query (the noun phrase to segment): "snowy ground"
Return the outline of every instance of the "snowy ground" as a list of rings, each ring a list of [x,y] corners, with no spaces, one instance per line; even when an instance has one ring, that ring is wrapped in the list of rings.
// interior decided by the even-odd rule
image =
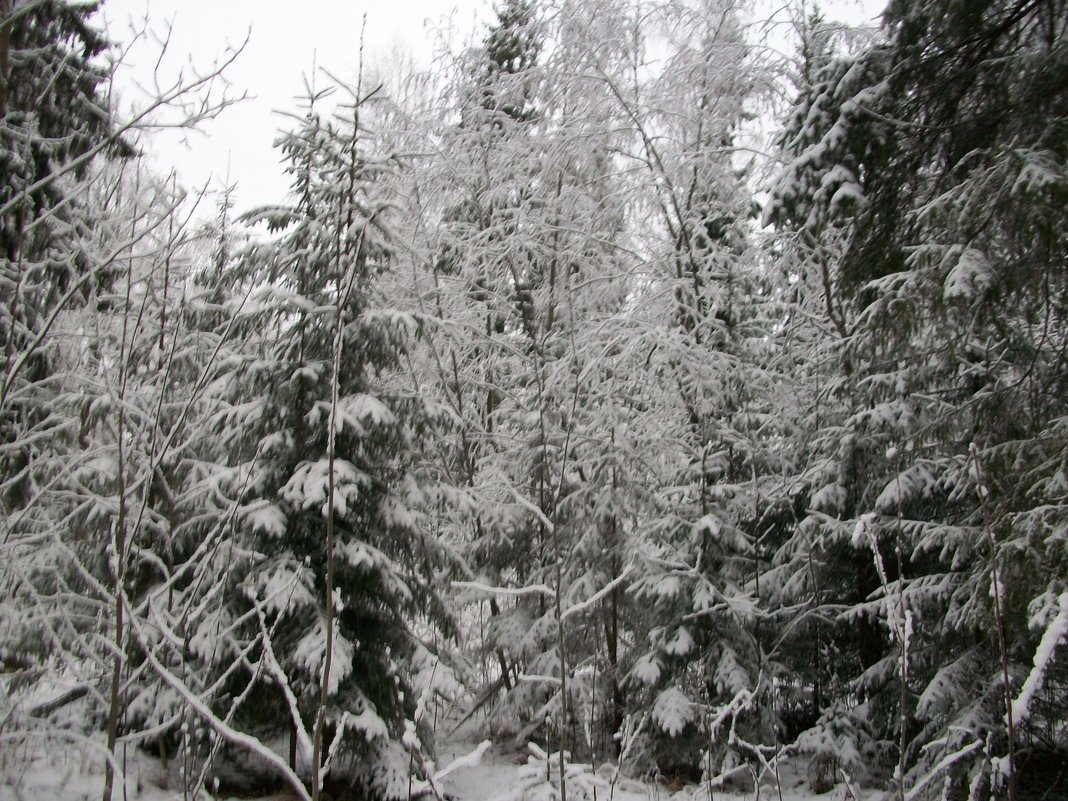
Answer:
[[[457,801],[521,801],[524,786],[529,787],[529,756],[490,747],[477,765],[462,768],[442,781],[442,790]],[[597,789],[587,788],[585,793],[569,792],[569,799],[592,801],[709,801],[707,787],[695,785],[672,787],[656,782],[634,780],[620,776],[612,783],[613,771],[609,765],[602,765],[595,772]],[[854,801],[874,801],[882,797],[883,793],[853,789],[857,796],[842,784],[822,795],[813,795],[803,776],[788,766],[780,774],[780,787],[768,781],[758,790],[753,789],[713,790],[712,801]],[[439,765],[447,765],[449,760],[475,749],[478,741],[469,730],[442,746]],[[549,797],[535,790],[527,795],[528,801],[549,801]],[[538,761],[539,769],[544,771],[544,762]]]
[[[51,799],[58,801],[80,801],[100,798],[103,786],[102,744],[98,739],[64,744],[56,740],[56,730],[20,740],[0,742],[0,801]],[[462,764],[440,781],[439,788],[454,801],[554,801],[550,785],[544,781],[546,764],[531,755],[489,748],[477,759],[464,759],[479,749],[478,729],[469,724],[439,745],[438,766],[441,771],[457,759]],[[659,783],[618,778],[613,784],[611,767],[605,765],[595,772],[588,769],[576,772],[576,788],[572,790],[569,783],[569,801],[708,801],[707,789],[697,786],[669,787]],[[166,776],[158,760],[130,748],[117,756],[126,773],[125,795],[118,786],[113,798],[128,801],[172,801],[184,798],[172,765],[171,776]],[[786,769],[780,774],[781,788],[769,781],[757,790],[714,791],[712,801],[873,801],[882,794],[862,791],[857,799],[843,784],[820,796],[814,796],[798,773]],[[262,801],[288,801],[296,797],[288,792],[265,797]]]

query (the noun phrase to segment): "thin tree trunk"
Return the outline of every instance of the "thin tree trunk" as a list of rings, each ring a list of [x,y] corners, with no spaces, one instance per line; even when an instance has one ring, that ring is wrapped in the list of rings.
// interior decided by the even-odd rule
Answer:
[[[495,650],[499,665],[501,669],[502,682],[506,691],[511,691],[513,685],[509,673],[509,668],[506,657],[502,648],[498,646]],[[494,598],[490,602],[491,616],[497,616],[500,614],[499,606]]]
[[[335,472],[336,440],[340,387],[340,373],[344,342],[345,314],[358,270],[363,258],[363,234],[359,237],[354,247],[344,236],[355,223],[352,205],[355,199],[357,179],[357,138],[360,128],[359,110],[362,79],[358,78],[354,109],[353,130],[349,153],[347,205],[343,216],[340,207],[336,235],[335,268],[337,279],[337,297],[335,311],[335,330],[332,356],[331,397],[327,448],[328,484],[325,536],[326,561],[325,602],[326,650],[320,689],[320,700],[314,730],[312,764],[313,777],[312,798],[316,801],[320,799],[323,744],[323,735],[333,658],[334,590],[334,505],[336,489]],[[363,36],[361,31],[360,57],[362,65]]]
[[[124,440],[126,388],[129,368],[128,359],[129,318],[133,279],[133,265],[132,258],[127,270],[119,366],[119,396],[117,422],[117,482],[118,508],[115,529],[113,562],[114,580],[114,653],[107,722],[107,746],[108,758],[105,765],[105,780],[102,801],[111,801],[115,777],[113,761],[117,739],[122,669],[125,659],[126,641],[124,635],[125,625],[123,600],[125,591],[127,536],[127,516],[125,470],[125,444]],[[140,190],[140,173],[138,170],[134,193],[135,204]],[[135,213],[131,227],[132,240],[136,238],[137,216]]]
[[[9,60],[11,25],[8,19],[12,11],[11,0],[0,0],[0,121],[5,120],[7,111],[9,91]]]
[[[984,527],[990,549],[990,570],[993,600],[994,619],[1002,673],[1007,735],[1007,797],[1008,801],[1016,801],[1017,781],[1015,766],[1015,726],[1013,712],[1012,686],[1010,680],[1008,648],[1001,588],[997,565],[997,546],[993,531],[992,518],[989,508],[988,489],[984,483],[977,445],[972,443],[971,450]]]

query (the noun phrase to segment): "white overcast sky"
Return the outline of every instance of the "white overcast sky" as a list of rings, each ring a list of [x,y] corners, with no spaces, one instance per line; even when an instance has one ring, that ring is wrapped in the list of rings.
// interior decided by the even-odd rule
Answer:
[[[159,68],[163,78],[173,80],[179,68],[208,68],[227,48],[248,41],[240,55],[226,71],[233,95],[248,92],[250,99],[228,110],[198,133],[153,136],[150,144],[157,168],[165,174],[173,167],[184,186],[219,190],[228,181],[236,187],[234,200],[237,211],[283,200],[288,187],[273,144],[280,128],[291,124],[277,112],[297,110],[297,99],[304,91],[304,76],[311,74],[314,63],[342,79],[354,79],[359,59],[360,32],[366,14],[365,55],[369,64],[385,63],[398,48],[428,65],[443,30],[453,30],[451,48],[467,45],[473,33],[478,41],[493,15],[491,0],[104,0],[102,18],[113,42],[129,43],[135,30],[146,30],[162,37],[170,23],[168,55]],[[143,86],[151,82],[160,52],[160,46],[145,35],[130,49],[118,74],[118,85],[127,105],[138,102],[135,80]],[[882,8],[883,0],[829,0],[830,16],[855,24],[870,23]],[[199,213],[212,214],[215,203],[210,201]],[[756,0],[777,7],[782,5],[775,0]]]
[[[157,165],[164,173],[174,166],[181,182],[190,187],[222,188],[229,170],[230,182],[237,185],[235,200],[238,211],[257,204],[281,201],[288,187],[272,145],[279,129],[289,124],[278,111],[294,111],[314,63],[342,79],[355,78],[359,57],[360,34],[366,13],[365,56],[370,63],[380,63],[401,47],[418,60],[429,64],[439,30],[444,30],[450,14],[459,47],[493,16],[490,0],[105,0],[101,14],[112,40],[123,44],[132,40],[132,31],[146,27],[157,36],[164,36],[170,21],[168,56],[159,69],[164,77],[173,80],[179,69],[192,64],[204,70],[230,46],[238,46],[249,38],[241,54],[226,71],[234,96],[247,90],[250,99],[224,112],[200,133],[152,136]],[[138,101],[134,80],[144,86],[150,82],[161,48],[148,37],[141,38],[129,52],[118,74],[118,86],[127,106]]]

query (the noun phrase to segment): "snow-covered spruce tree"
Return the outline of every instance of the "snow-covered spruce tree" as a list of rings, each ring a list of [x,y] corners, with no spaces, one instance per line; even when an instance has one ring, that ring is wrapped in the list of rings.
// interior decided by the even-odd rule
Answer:
[[[642,176],[643,210],[657,222],[643,231],[639,246],[650,255],[649,276],[635,313],[635,332],[644,339],[643,402],[658,411],[642,421],[657,426],[656,508],[642,521],[643,559],[631,593],[644,612],[629,662],[632,711],[649,714],[644,768],[713,777],[753,754],[752,748],[771,738],[771,726],[752,699],[769,686],[756,636],[756,570],[754,477],[764,469],[756,452],[762,382],[750,348],[766,331],[755,295],[755,251],[748,240],[752,208],[734,142],[758,85],[758,65],[752,63],[735,3],[662,3],[644,17],[643,43],[667,48],[664,66],[633,85],[612,82],[617,101],[626,111]]]
[[[490,58],[483,48],[439,61],[444,76],[439,98],[418,110],[400,109],[411,121],[406,128],[422,130],[422,139],[412,149],[425,149],[424,141],[440,141],[441,151],[405,176],[413,183],[406,193],[414,200],[404,233],[410,262],[392,291],[408,296],[433,325],[413,353],[411,377],[421,392],[448,410],[453,424],[424,444],[424,465],[442,479],[436,524],[443,538],[464,554],[452,579],[471,580],[480,572],[489,585],[500,583],[469,545],[474,539],[490,550],[516,514],[511,497],[498,481],[486,487],[484,465],[495,456],[498,408],[510,382],[506,324],[515,309],[506,268],[499,258],[506,233],[504,222],[517,204],[507,154],[517,152],[515,145],[531,115],[532,67],[539,48],[527,5],[519,2],[500,12],[511,19],[511,35],[498,34],[500,53]],[[484,685],[511,690],[518,667],[516,655],[480,640],[472,651]],[[498,599],[477,593],[464,617],[495,620],[502,610]],[[521,540],[506,562],[527,565]],[[499,95],[512,98],[509,104],[493,99]],[[526,50],[522,55],[515,53],[521,42]]]
[[[214,571],[225,574],[195,524],[200,509],[189,504],[190,466],[197,462],[199,400],[211,368],[215,342],[198,339],[187,324],[185,288],[191,235],[179,210],[183,197],[172,182],[157,178],[138,160],[94,163],[77,198],[85,216],[66,230],[97,280],[87,285],[85,301],[54,309],[41,350],[48,362],[48,378],[35,384],[36,398],[46,400],[48,436],[36,442],[29,484],[34,490],[5,539],[7,578],[17,588],[6,601],[4,647],[17,647],[24,660],[42,651],[49,659],[24,676],[75,683],[69,692],[24,703],[33,682],[18,679],[10,685],[9,742],[28,736],[44,745],[56,738],[61,747],[45,749],[45,760],[73,745],[103,749],[89,737],[98,727],[106,730],[106,761],[121,748],[160,743],[180,725],[185,702],[161,676],[160,666],[185,676],[184,627],[195,599],[219,591]],[[117,773],[109,760],[105,766],[105,796],[114,787]]]
[[[760,532],[765,563],[760,576],[761,604],[772,616],[762,626],[774,639],[768,642],[769,658],[779,665],[773,699],[780,743],[789,748],[803,731],[802,753],[810,757],[809,780],[814,789],[828,788],[841,777],[867,777],[876,763],[863,708],[855,715],[848,684],[852,671],[841,668],[871,657],[869,643],[878,636],[877,623],[866,618],[841,619],[841,611],[862,602],[869,592],[874,568],[869,552],[857,552],[834,531],[819,524],[825,514],[834,515],[849,477],[837,459],[851,402],[848,378],[852,370],[846,350],[855,313],[831,277],[843,246],[841,228],[827,226],[817,241],[808,231],[775,230],[767,239],[764,260],[778,312],[765,344],[774,387],[768,395],[770,419],[775,421],[768,474],[761,490]],[[872,41],[870,33],[836,24],[815,13],[794,20],[799,54],[785,73],[797,95],[812,91],[813,77],[845,49]]]
[[[517,292],[508,269],[510,236],[534,173],[530,160],[529,131],[535,116],[535,67],[541,47],[530,2],[511,2],[499,9],[497,22],[486,35],[482,48],[458,58],[450,111],[459,116],[445,121],[440,178],[445,206],[431,256],[435,304],[432,311],[456,336],[434,336],[436,385],[459,422],[455,437],[442,454],[450,481],[471,498],[470,515],[464,515],[457,539],[470,543],[467,562],[474,573],[460,578],[482,577],[495,587],[524,581],[533,561],[529,525],[516,532],[517,519],[526,515],[499,486],[486,486],[488,463],[502,458],[497,430],[502,424],[500,407],[517,368],[508,344],[517,328]],[[511,627],[501,619],[501,601],[478,599],[489,606],[491,639],[485,645],[497,664],[492,668],[502,688],[511,691],[522,656],[514,644],[492,636]],[[505,600],[505,620],[510,616],[512,603]],[[501,573],[519,571],[509,580]]]
[[[325,92],[313,94],[296,128],[279,140],[292,182],[291,203],[251,211],[246,220],[265,225],[272,236],[241,253],[225,276],[240,288],[233,302],[246,346],[232,355],[232,371],[218,386],[222,405],[215,421],[220,450],[232,459],[219,484],[225,495],[241,500],[237,516],[244,550],[240,581],[232,598],[234,614],[253,614],[248,639],[259,639],[250,669],[230,681],[237,692],[254,685],[236,718],[256,730],[291,731],[290,758],[312,759],[312,731],[321,703],[325,704],[324,754],[333,780],[358,785],[377,797],[399,797],[407,791],[408,759],[400,740],[417,699],[410,694],[408,661],[420,643],[412,624],[443,625],[449,621],[428,581],[438,561],[437,548],[420,524],[421,487],[411,472],[413,448],[431,424],[420,399],[383,391],[384,379],[395,367],[418,328],[413,316],[379,309],[374,277],[389,267],[391,255],[390,200],[383,174],[401,167],[395,159],[373,154],[373,139],[361,123],[361,111],[376,94],[356,92],[334,120],[321,118]],[[339,347],[342,355],[336,379],[331,365]],[[337,419],[331,452],[328,420]],[[329,666],[328,680],[321,686],[324,664]],[[323,597],[332,582],[333,598]]]
[[[627,372],[638,359],[627,306],[641,279],[626,220],[632,208],[631,186],[622,178],[616,156],[625,143],[625,116],[604,76],[622,77],[635,59],[633,40],[624,35],[637,11],[610,3],[578,2],[546,6],[553,45],[545,60],[545,123],[541,177],[545,198],[534,207],[544,209],[541,258],[547,263],[532,295],[542,338],[544,388],[539,388],[541,458],[556,486],[554,558],[563,561],[548,583],[557,593],[558,639],[565,654],[550,676],[562,671],[566,684],[559,720],[565,727],[561,741],[575,759],[604,758],[615,754],[614,736],[622,725],[626,704],[622,670],[626,645],[631,639],[632,603],[625,591],[632,574],[637,513],[648,500],[648,468],[640,440],[646,430],[632,423],[643,412],[634,386],[639,375]],[[549,695],[554,708],[561,702]]]
[[[229,724],[245,698],[232,693],[222,677],[244,668],[257,640],[246,637],[229,601],[244,561],[244,545],[234,535],[238,502],[218,491],[226,460],[212,426],[219,402],[218,391],[243,343],[234,340],[236,329],[233,311],[224,307],[218,272],[238,240],[228,224],[229,202],[225,191],[217,224],[194,226],[173,207],[184,200],[174,178],[165,183],[145,172],[136,182],[138,191],[116,193],[141,209],[141,225],[153,225],[138,238],[130,296],[116,291],[106,308],[129,318],[124,337],[125,361],[101,348],[102,361],[132,364],[123,397],[129,419],[121,445],[129,476],[126,480],[127,557],[123,581],[127,639],[118,703],[122,746],[140,746],[159,755],[167,782],[177,781],[184,793],[196,795],[218,775],[217,755],[234,733]],[[91,395],[89,423],[106,429],[109,406]],[[153,224],[154,218],[170,207],[172,215]]]
[[[49,375],[46,333],[54,313],[66,306],[82,304],[97,277],[76,233],[84,211],[77,189],[89,168],[88,155],[113,141],[108,110],[102,95],[106,72],[96,60],[108,44],[89,22],[93,6],[73,6],[65,2],[7,2],[2,7],[0,79],[0,199],[0,339],[3,343],[3,384],[0,388],[0,462],[3,466],[2,498],[5,514],[18,513],[32,498],[30,471],[34,459],[31,432],[42,436],[48,427],[47,398],[40,396],[38,383]]]
[[[599,592],[622,572],[627,562],[622,509],[610,509],[612,422],[593,411],[610,405],[609,336],[627,336],[612,321],[624,307],[631,259],[621,248],[625,203],[611,158],[614,105],[595,65],[616,71],[622,50],[616,11],[591,2],[539,7],[515,2],[503,6],[481,49],[463,55],[456,66],[456,86],[442,134],[443,157],[430,165],[438,200],[423,207],[435,236],[427,268],[418,277],[428,310],[438,318],[423,367],[428,382],[454,411],[461,427],[440,452],[441,467],[454,483],[462,512],[450,525],[457,538],[468,542],[466,579],[503,592],[474,591],[471,599],[489,607],[485,641],[489,684],[504,691],[492,721],[501,734],[538,739],[558,751],[564,698],[568,698],[566,737],[575,756],[609,748],[621,714],[615,668],[622,592],[619,586],[559,627],[562,610]],[[542,37],[554,47],[539,55]]]
[[[211,548],[191,522],[197,515],[188,502],[191,470],[203,450],[197,437],[203,393],[213,366],[214,342],[189,329],[185,287],[193,234],[180,210],[184,197],[172,180],[159,179],[139,160],[97,171],[92,190],[104,215],[93,225],[91,242],[99,254],[121,245],[120,273],[108,291],[93,291],[88,307],[64,314],[58,333],[78,347],[64,349],[58,366],[55,408],[77,421],[76,434],[57,455],[49,504],[72,534],[69,590],[83,595],[84,603],[109,607],[105,632],[121,656],[111,667],[103,714],[111,752],[122,735],[123,747],[152,744],[167,758],[166,738],[178,731],[184,702],[160,674],[160,669],[185,673],[185,652],[174,638],[183,637],[193,595],[218,591],[212,570],[219,570],[219,562],[206,557]],[[105,796],[117,778],[106,770]]]
[[[1056,3],[950,3],[934,7],[903,0],[889,4],[883,42],[853,58],[832,60],[802,97],[782,139],[789,160],[776,189],[769,218],[798,233],[814,252],[834,257],[824,264],[828,308],[842,339],[837,395],[844,402],[835,437],[821,437],[824,480],[811,483],[810,515],[801,525],[810,541],[822,542],[816,581],[846,607],[837,615],[832,637],[856,659],[823,710],[859,699],[853,713],[901,770],[900,792],[1018,795],[1045,783],[1043,754],[1064,754],[1065,742],[1054,734],[1064,711],[1033,702],[1044,682],[1057,682],[1065,603],[1063,554],[1055,533],[1063,524],[1064,386],[1063,309],[1065,159],[1064,10]]]
[[[0,132],[0,306],[0,337],[3,343],[3,383],[0,389],[0,463],[3,467],[2,493],[5,545],[17,547],[22,535],[35,529],[26,513],[34,501],[35,444],[44,441],[58,421],[46,412],[50,394],[39,385],[50,374],[48,344],[42,339],[50,314],[68,302],[83,303],[85,283],[92,278],[85,253],[69,225],[78,213],[63,202],[65,190],[77,185],[78,169],[65,181],[63,175],[84,152],[109,137],[106,108],[100,93],[104,73],[93,61],[107,44],[87,23],[91,8],[73,9],[65,3],[4,4],[0,44],[4,54],[0,79],[0,110],[4,123]],[[11,627],[4,633],[0,653],[4,665],[30,667],[48,652],[46,643],[21,640]],[[5,602],[18,604],[17,578],[5,570]],[[54,98],[49,86],[58,74],[65,78],[56,82],[66,98]],[[4,560],[5,566],[18,563],[13,556]],[[13,623],[23,615],[4,615]]]
[[[143,268],[139,240],[174,212],[167,200],[152,209],[121,203],[123,162],[133,151],[119,132],[135,127],[115,120],[103,95],[108,75],[100,57],[109,44],[92,24],[93,4],[4,2],[0,24],[0,112],[3,116],[0,152],[0,274],[4,289],[0,309],[0,334],[4,343],[0,420],[2,426],[4,610],[0,658],[18,674],[8,688],[5,735],[15,744],[24,736],[77,742],[86,728],[107,720],[109,752],[114,746],[119,675],[124,646],[119,599],[124,548],[116,547],[116,507],[123,504],[124,492],[116,489],[115,434],[122,438],[123,423],[110,414],[119,405],[118,370],[128,370],[112,336],[130,308],[115,301],[122,274]],[[70,693],[30,708],[21,704],[36,682],[58,674],[78,682]],[[66,704],[88,694],[88,715],[67,715]],[[55,712],[62,723],[52,727],[47,720]]]
[[[457,57],[448,119],[444,120],[443,153],[439,162],[442,214],[431,258],[434,314],[442,321],[433,340],[434,362],[433,381],[460,423],[441,455],[443,469],[468,502],[456,536],[466,543],[468,574],[461,579],[480,578],[487,586],[514,587],[526,585],[545,560],[542,525],[515,495],[526,491],[524,478],[516,488],[516,435],[527,438],[526,425],[516,432],[513,422],[515,403],[505,404],[516,387],[530,385],[529,351],[522,344],[533,323],[530,290],[522,286],[522,275],[532,263],[537,235],[521,229],[538,176],[534,125],[539,116],[541,83],[537,65],[542,39],[532,4],[523,0],[503,4],[481,46]],[[488,605],[490,616],[485,648],[493,657],[494,683],[510,694],[529,657],[553,634],[543,626],[532,630],[532,622],[547,615],[546,598],[507,599],[480,595],[472,600]],[[528,723],[540,702],[521,711],[502,712],[500,719],[513,734]],[[533,725],[542,725],[544,714]]]

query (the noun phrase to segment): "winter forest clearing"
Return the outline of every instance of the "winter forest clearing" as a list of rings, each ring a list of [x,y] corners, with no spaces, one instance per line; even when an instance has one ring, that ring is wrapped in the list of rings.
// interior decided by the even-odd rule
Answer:
[[[1064,0],[891,0],[878,30],[851,30],[804,0],[787,2],[769,22],[738,0],[500,0],[491,23],[420,70],[364,61],[350,82],[317,70],[276,143],[291,189],[274,204],[237,210],[229,188],[196,192],[147,156],[154,136],[239,111],[224,72],[240,52],[156,87],[147,103],[130,111],[113,89],[124,44],[104,38],[93,6],[62,0],[0,0],[0,798],[231,798],[504,801],[1056,799],[1068,797],[1068,15]]]

